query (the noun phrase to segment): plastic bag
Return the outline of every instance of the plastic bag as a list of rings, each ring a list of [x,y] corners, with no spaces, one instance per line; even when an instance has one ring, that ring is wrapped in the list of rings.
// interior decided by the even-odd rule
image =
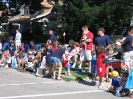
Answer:
[[[17,61],[15,57],[13,57],[12,60],[12,68],[15,68],[13,69],[17,68]]]
[[[43,59],[44,60],[42,60],[40,68],[42,69],[46,69],[46,60],[44,56]]]
[[[125,88],[129,89],[133,89],[133,69],[131,69],[129,74],[128,79],[126,83]]]

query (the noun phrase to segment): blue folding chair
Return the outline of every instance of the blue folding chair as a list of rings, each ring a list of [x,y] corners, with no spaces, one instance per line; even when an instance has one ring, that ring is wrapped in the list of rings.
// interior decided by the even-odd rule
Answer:
[[[37,45],[35,45],[35,49],[36,51],[40,51],[41,49],[41,45],[39,44]]]
[[[24,52],[28,52],[29,46],[29,44],[25,44]]]

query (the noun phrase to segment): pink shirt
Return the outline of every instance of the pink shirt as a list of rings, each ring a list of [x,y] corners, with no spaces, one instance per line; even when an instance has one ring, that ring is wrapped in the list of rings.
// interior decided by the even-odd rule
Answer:
[[[69,54],[71,56],[73,56],[79,53],[79,47],[77,47],[73,49]]]

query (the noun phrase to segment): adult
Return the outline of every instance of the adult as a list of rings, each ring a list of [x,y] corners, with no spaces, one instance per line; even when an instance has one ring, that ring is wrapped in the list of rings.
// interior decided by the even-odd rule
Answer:
[[[122,52],[121,51],[121,44],[118,40],[116,43],[115,41],[115,48],[114,48],[112,53],[109,54],[110,57],[115,57],[115,59],[121,59]]]
[[[30,44],[29,49],[31,50],[35,49],[35,46],[34,41],[30,41]]]
[[[16,48],[21,46],[21,41],[22,37],[21,33],[17,30],[16,31],[15,41],[16,49],[18,49]]]
[[[54,36],[53,30],[51,30],[49,31],[49,35],[50,35],[48,40],[47,41],[48,44],[50,44],[56,41],[57,40],[55,34]]]
[[[51,62],[52,63],[54,68],[53,75],[53,79],[57,78],[56,77],[56,68],[58,65],[59,69],[58,67],[59,71],[58,69],[58,75],[57,80],[61,80],[62,64],[61,60],[64,54],[65,54],[65,50],[63,49],[59,49],[58,46],[57,42],[54,42],[52,47],[52,51]]]
[[[73,41],[75,40],[69,40],[69,43],[67,47],[66,45],[66,51],[71,52],[72,51],[74,47],[73,46],[75,42]]]
[[[102,28],[100,28],[96,31],[98,31],[98,35],[100,36],[96,37],[96,38],[94,42],[95,48],[97,51],[97,47],[100,46],[104,46],[105,48],[105,52],[108,57],[109,53],[109,49],[112,45],[112,41],[108,35],[105,35],[105,29],[101,27]],[[108,77],[108,60],[105,60],[106,66],[106,82],[110,82],[109,78]]]
[[[133,66],[133,26],[130,26],[128,29],[128,35],[124,41],[122,42],[123,46],[123,52],[124,50],[123,57],[123,62],[125,66],[129,73],[130,71],[131,66]]]
[[[87,26],[86,25],[82,27],[82,31],[85,31],[86,33],[86,35],[87,39],[80,43],[82,44],[82,45],[86,45],[86,49],[85,50],[84,46],[82,47],[83,49],[80,54],[80,59],[82,67],[83,70],[81,71],[85,72],[85,65],[87,60],[89,63],[89,73],[91,70],[91,58],[92,60],[91,52],[93,48],[93,40],[94,36],[92,32],[89,31]]]

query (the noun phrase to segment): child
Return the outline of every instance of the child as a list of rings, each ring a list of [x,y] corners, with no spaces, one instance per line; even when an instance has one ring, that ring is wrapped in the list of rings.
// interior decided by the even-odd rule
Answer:
[[[11,63],[11,58],[8,50],[6,50],[3,55],[2,61],[0,61],[4,64],[1,64],[1,66],[6,68],[10,67]]]
[[[85,42],[83,41],[87,40],[87,38],[86,33],[87,35],[86,31],[83,31],[82,35],[81,42]],[[84,47],[86,51],[86,43],[84,46]]]
[[[118,97],[122,97],[128,95],[129,95],[130,92],[129,89],[125,88],[125,85],[127,81],[128,75],[128,74],[129,73],[126,72],[122,73],[122,75],[120,79],[120,83],[119,81],[120,85],[121,86],[117,88],[115,95]]]
[[[11,57],[14,56],[14,52],[16,51],[16,46],[15,48],[14,42],[11,42],[11,44],[8,49]]]
[[[117,71],[113,71],[108,74],[111,75],[112,81],[111,86],[108,86],[108,89],[109,91],[114,93],[114,91],[115,93],[118,88],[119,86],[120,88],[120,82],[119,84],[120,80],[118,77],[119,75]]]
[[[69,55],[68,51],[65,51],[65,57],[63,57],[63,63],[65,68],[67,72],[65,74],[69,76],[71,76],[70,69],[71,66],[69,64],[69,58],[67,57],[69,57],[68,53]]]
[[[98,46],[97,49],[98,53],[96,62],[98,74],[99,76],[99,87],[98,88],[102,89],[100,88],[104,87],[104,77],[106,73],[106,67],[104,61],[104,60],[108,58],[105,53],[105,48],[102,46]]]
[[[91,72],[93,75],[93,79],[91,83],[95,85],[96,85],[97,76],[97,72],[96,59],[96,52],[94,51],[91,52],[92,57],[91,64]]]

